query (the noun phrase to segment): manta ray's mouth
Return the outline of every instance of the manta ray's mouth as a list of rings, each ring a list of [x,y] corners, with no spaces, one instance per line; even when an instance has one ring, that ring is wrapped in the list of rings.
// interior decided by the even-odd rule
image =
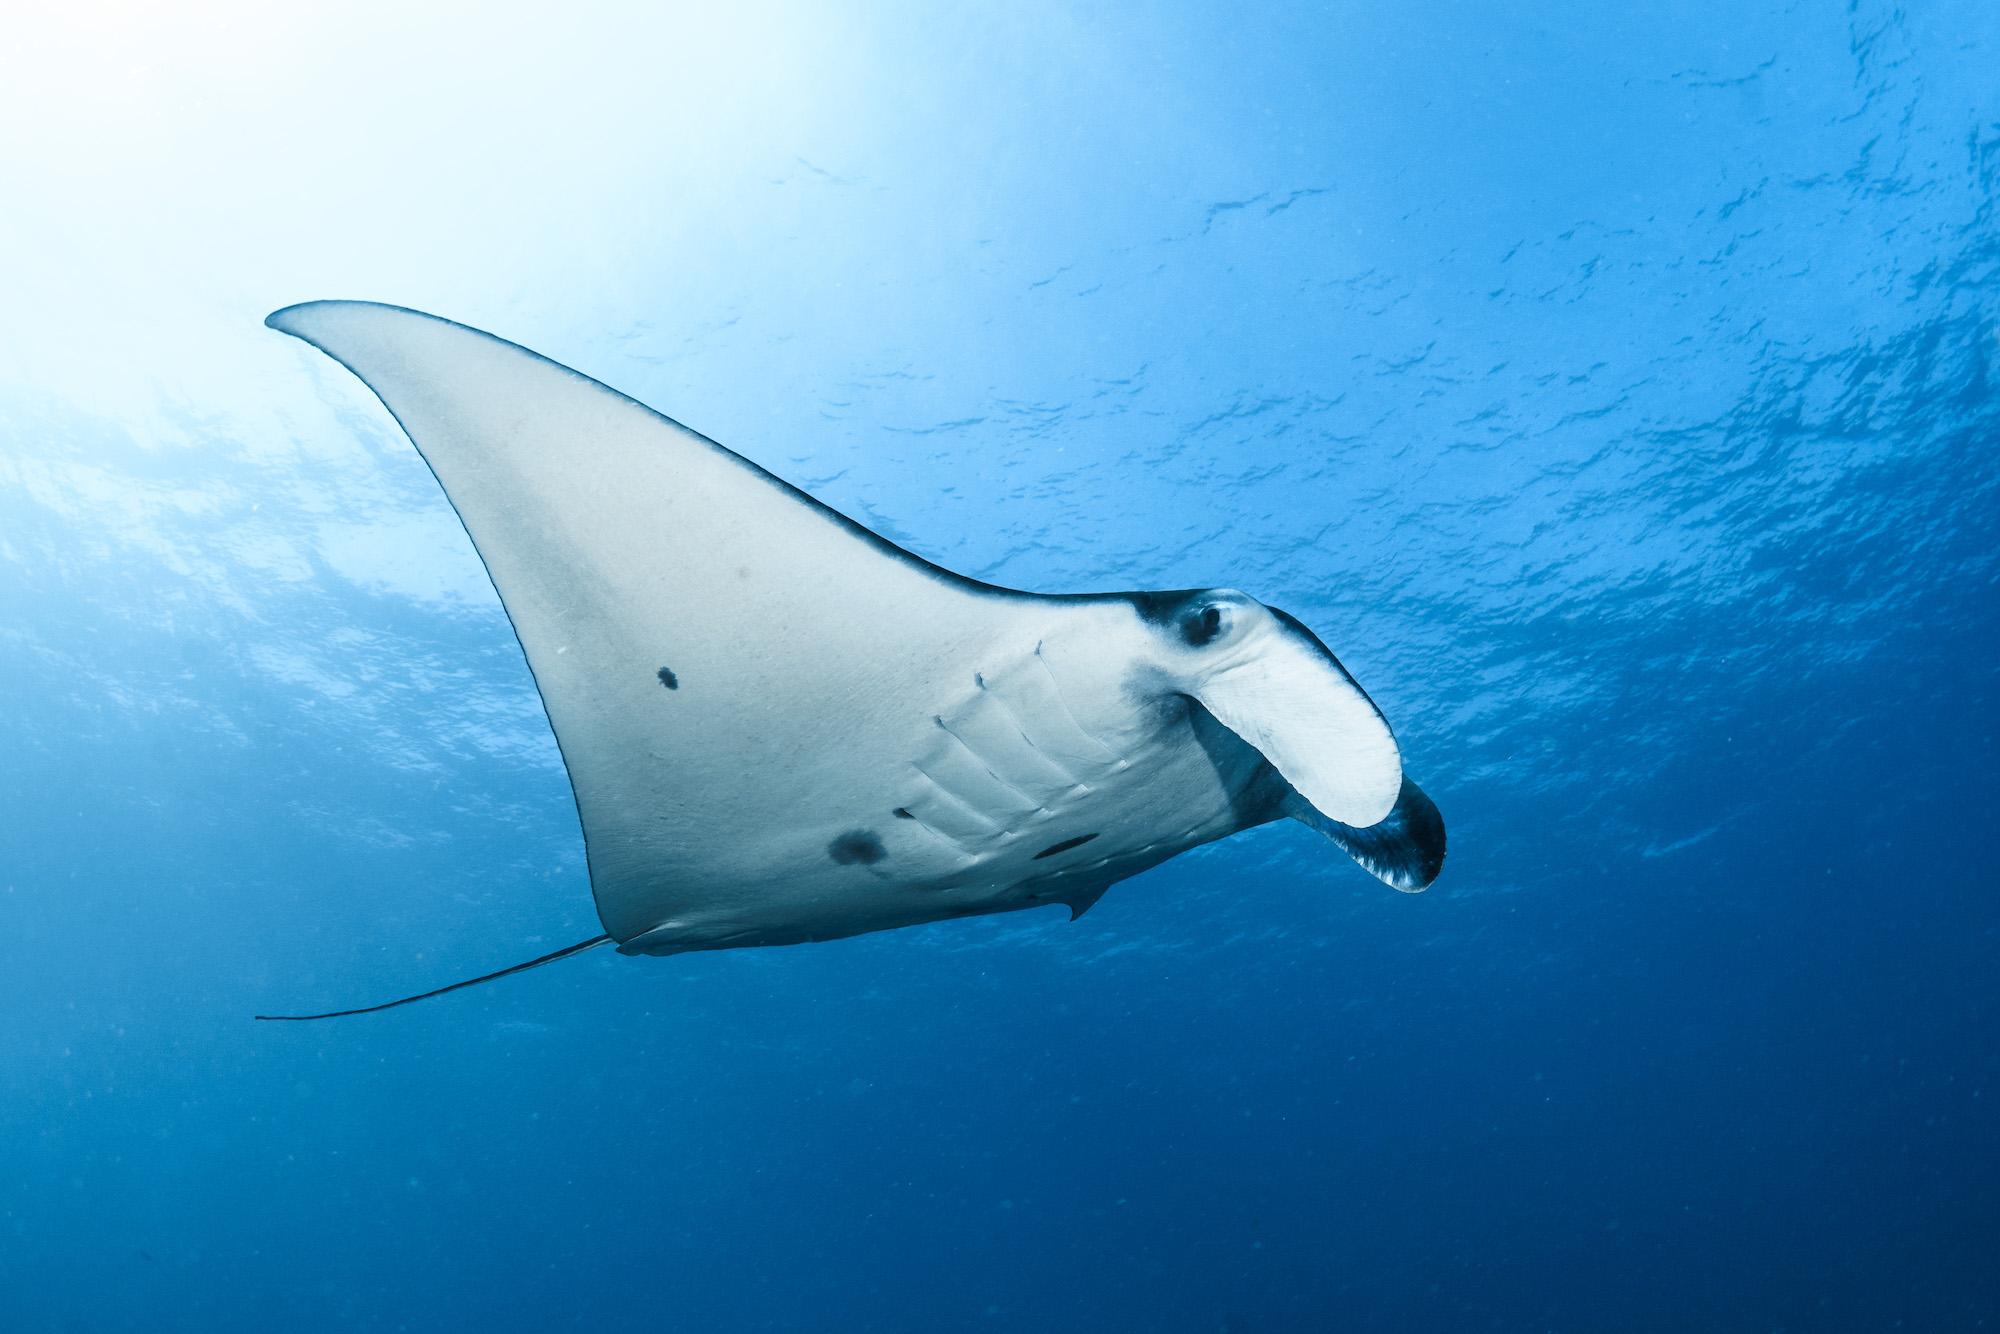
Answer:
[[[1400,892],[1422,892],[1439,877],[1446,857],[1446,830],[1439,808],[1417,784],[1405,776],[1395,805],[1386,819],[1362,829],[1328,818],[1294,792],[1283,803],[1286,813],[1324,834],[1373,875]]]

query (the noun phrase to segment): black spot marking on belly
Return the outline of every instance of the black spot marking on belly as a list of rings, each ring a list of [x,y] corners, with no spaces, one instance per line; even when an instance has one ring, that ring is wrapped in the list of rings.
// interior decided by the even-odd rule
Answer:
[[[1099,836],[1096,832],[1058,842],[1035,854],[1033,859],[1039,860],[1071,850],[1086,844]]]
[[[663,686],[670,690],[677,690],[679,685],[678,676],[668,667],[663,666],[658,670],[657,677]]]
[[[915,817],[907,808],[899,807],[892,811],[893,816],[900,819],[913,820]]]
[[[888,855],[880,839],[874,832],[867,830],[852,830],[840,835],[829,844],[828,855],[835,863],[844,865],[855,864],[872,865],[883,860]]]

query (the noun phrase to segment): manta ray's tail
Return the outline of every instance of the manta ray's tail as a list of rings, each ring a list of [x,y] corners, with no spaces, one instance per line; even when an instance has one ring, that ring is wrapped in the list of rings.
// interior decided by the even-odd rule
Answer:
[[[299,1021],[323,1019],[370,1013],[397,1007],[491,981],[560,960],[610,942],[610,935],[599,935],[534,959],[484,975],[413,995],[367,1007],[304,1015],[255,1015],[254,1019],[266,1021]]]

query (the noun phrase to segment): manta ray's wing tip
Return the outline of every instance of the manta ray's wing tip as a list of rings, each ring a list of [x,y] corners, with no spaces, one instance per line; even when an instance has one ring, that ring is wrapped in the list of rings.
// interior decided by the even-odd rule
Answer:
[[[314,315],[330,308],[356,304],[351,302],[324,300],[314,300],[289,305],[271,312],[263,321],[266,327],[295,337],[308,338],[307,330],[313,322]]]
[[[384,302],[344,299],[319,299],[289,305],[273,311],[263,321],[265,327],[317,344],[317,333],[342,316],[361,316],[380,313],[415,316],[440,323],[451,323],[412,309]]]

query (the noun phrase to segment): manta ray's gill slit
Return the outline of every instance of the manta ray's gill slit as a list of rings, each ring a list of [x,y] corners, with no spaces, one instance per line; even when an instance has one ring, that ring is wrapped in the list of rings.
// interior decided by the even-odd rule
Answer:
[[[1086,794],[1092,789],[1045,747],[1035,740],[1025,722],[1005,696],[989,686],[983,673],[975,673],[975,682],[981,693],[980,699],[989,701],[1037,760],[1046,766],[1068,784],[1068,797]]]
[[[1043,642],[1037,641],[1032,657],[1041,667],[1047,679],[1054,701],[1073,730],[1086,741],[1101,751],[1121,768],[1127,767],[1128,761],[1099,737],[1083,727],[1068,704],[1059,680],[1050,666],[1045,655]]]
[[[1047,814],[1046,808],[1039,798],[996,770],[980,752],[973,747],[939,715],[934,715],[935,725],[964,751],[979,768],[1003,787],[1013,792],[1025,801],[1031,803],[1031,813]]]
[[[907,806],[919,826],[936,834],[969,853],[977,844],[991,839],[1001,832],[1000,823],[943,784],[920,764],[914,763],[910,766],[928,786],[927,803],[935,808],[928,817],[917,814],[918,802]],[[950,828],[955,823],[960,829]]]
[[[895,818],[908,821],[962,862],[968,864],[978,860],[977,854],[970,850],[964,840],[940,831],[907,807],[897,807],[891,812]]]

